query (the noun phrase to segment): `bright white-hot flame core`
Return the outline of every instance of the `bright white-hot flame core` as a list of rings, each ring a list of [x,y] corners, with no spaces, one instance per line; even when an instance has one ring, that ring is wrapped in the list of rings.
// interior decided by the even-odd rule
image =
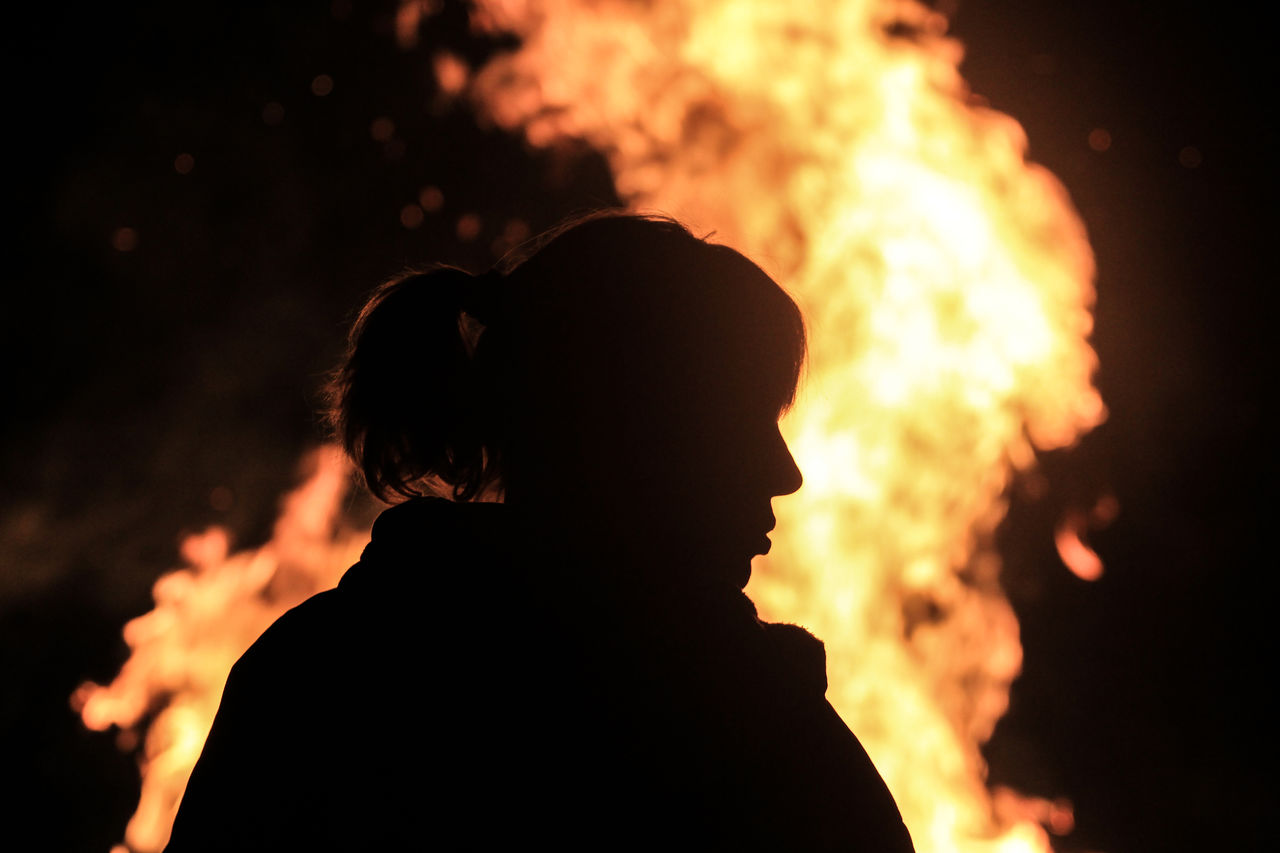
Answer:
[[[832,701],[864,743],[896,796],[919,851],[1046,851],[1046,832],[1014,808],[993,809],[979,748],[1006,709],[1009,686],[1021,666],[1018,623],[999,585],[990,536],[1004,514],[1003,494],[1013,473],[1034,464],[1034,449],[1064,447],[1100,421],[1105,411],[1090,379],[1096,361],[1090,347],[1093,260],[1083,227],[1056,178],[1025,160],[1026,138],[1013,118],[974,106],[958,70],[961,48],[945,36],[946,19],[918,3],[866,0],[762,4],[743,0],[542,0],[481,0],[479,20],[488,28],[518,33],[523,47],[480,68],[471,89],[482,111],[541,147],[569,137],[585,139],[608,156],[621,194],[633,207],[670,212],[757,260],[793,291],[810,321],[812,358],[801,399],[784,427],[807,483],[796,496],[777,501],[779,524],[772,555],[760,563],[749,591],[767,617],[802,623],[827,641]]]
[[[778,501],[774,552],[758,563],[750,591],[765,617],[804,624],[827,642],[831,702],[858,734],[891,788],[921,853],[1032,853],[1049,849],[1045,830],[1070,828],[1070,805],[986,791],[980,747],[1004,711],[1021,659],[1017,620],[999,586],[991,535],[1004,514],[1003,495],[1013,473],[1034,464],[1034,450],[1067,446],[1104,417],[1104,408],[1090,381],[1096,358],[1090,348],[1093,261],[1082,225],[1057,180],[1025,159],[1026,139],[1014,119],[973,105],[958,71],[961,47],[945,36],[946,19],[912,0],[815,0],[773,4],[744,0],[477,0],[475,26],[518,33],[523,47],[470,71],[453,56],[435,58],[446,91],[469,93],[484,116],[542,146],[583,138],[609,156],[620,194],[636,208],[666,211],[753,257],[791,290],[809,318],[812,357],[800,400],[784,427],[806,482],[799,494]],[[357,555],[362,535],[336,526],[342,466],[329,459],[282,516],[276,540],[256,553],[228,556],[216,533],[190,545],[187,568],[157,583],[157,609],[126,627],[134,655],[113,685],[77,691],[87,725],[131,727],[159,708],[147,739],[143,800],[125,839],[135,851],[160,849],[232,662],[280,611],[333,582]]]

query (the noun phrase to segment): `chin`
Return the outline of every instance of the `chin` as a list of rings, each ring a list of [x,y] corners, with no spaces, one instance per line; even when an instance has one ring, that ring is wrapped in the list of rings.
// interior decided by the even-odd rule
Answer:
[[[753,556],[768,552],[771,544],[765,536],[756,541],[740,541],[736,546],[726,547],[727,543],[721,542],[715,545],[704,543],[704,549],[694,548],[689,551],[691,556],[701,554],[701,558],[694,557],[695,562],[699,562],[709,570],[708,575],[731,582],[741,589],[745,587],[751,576]]]
[[[751,562],[748,558],[733,566],[731,570],[730,582],[740,589],[745,588],[750,579],[752,571]]]

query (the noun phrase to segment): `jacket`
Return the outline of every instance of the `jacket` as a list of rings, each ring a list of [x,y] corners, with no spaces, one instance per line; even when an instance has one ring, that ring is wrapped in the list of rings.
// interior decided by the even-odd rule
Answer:
[[[217,717],[185,793],[167,850],[499,850],[541,842],[561,850],[794,850],[904,853],[913,849],[893,799],[856,738],[827,702],[823,645],[800,627],[762,622],[741,590],[670,581],[695,574],[614,571],[622,562],[541,536],[505,506],[418,499],[384,511],[360,560],[338,584],[286,613],[235,663]]]

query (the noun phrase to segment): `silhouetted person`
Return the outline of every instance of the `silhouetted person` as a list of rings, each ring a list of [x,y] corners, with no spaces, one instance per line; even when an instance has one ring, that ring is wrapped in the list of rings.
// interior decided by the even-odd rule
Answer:
[[[400,502],[379,516],[366,551],[338,585],[283,615],[237,662],[177,818],[169,850],[617,850],[909,851],[913,847],[894,802],[859,743],[827,702],[823,645],[797,626],[762,623],[744,593],[752,556],[768,552],[772,497],[795,492],[802,480],[776,425],[794,395],[806,348],[802,318],[792,300],[753,263],[729,248],[704,242],[668,219],[613,215],[582,220],[544,241],[523,260],[477,277],[445,266],[400,277],[377,289],[353,328],[349,355],[333,385],[333,424],[375,495]]]

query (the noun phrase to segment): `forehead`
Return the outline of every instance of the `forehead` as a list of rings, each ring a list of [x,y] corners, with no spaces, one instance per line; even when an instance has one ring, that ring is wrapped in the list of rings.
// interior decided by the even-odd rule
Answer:
[[[774,417],[792,401],[804,354],[804,327],[796,304],[766,273],[744,256],[730,248],[701,241],[672,223],[624,219],[589,222],[557,238],[516,274],[524,283],[519,295],[524,325],[520,347],[546,378],[578,385],[572,396],[599,394],[605,405],[623,404],[628,396],[665,409],[721,409],[734,412],[768,410]],[[554,397],[569,389],[547,388]]]

